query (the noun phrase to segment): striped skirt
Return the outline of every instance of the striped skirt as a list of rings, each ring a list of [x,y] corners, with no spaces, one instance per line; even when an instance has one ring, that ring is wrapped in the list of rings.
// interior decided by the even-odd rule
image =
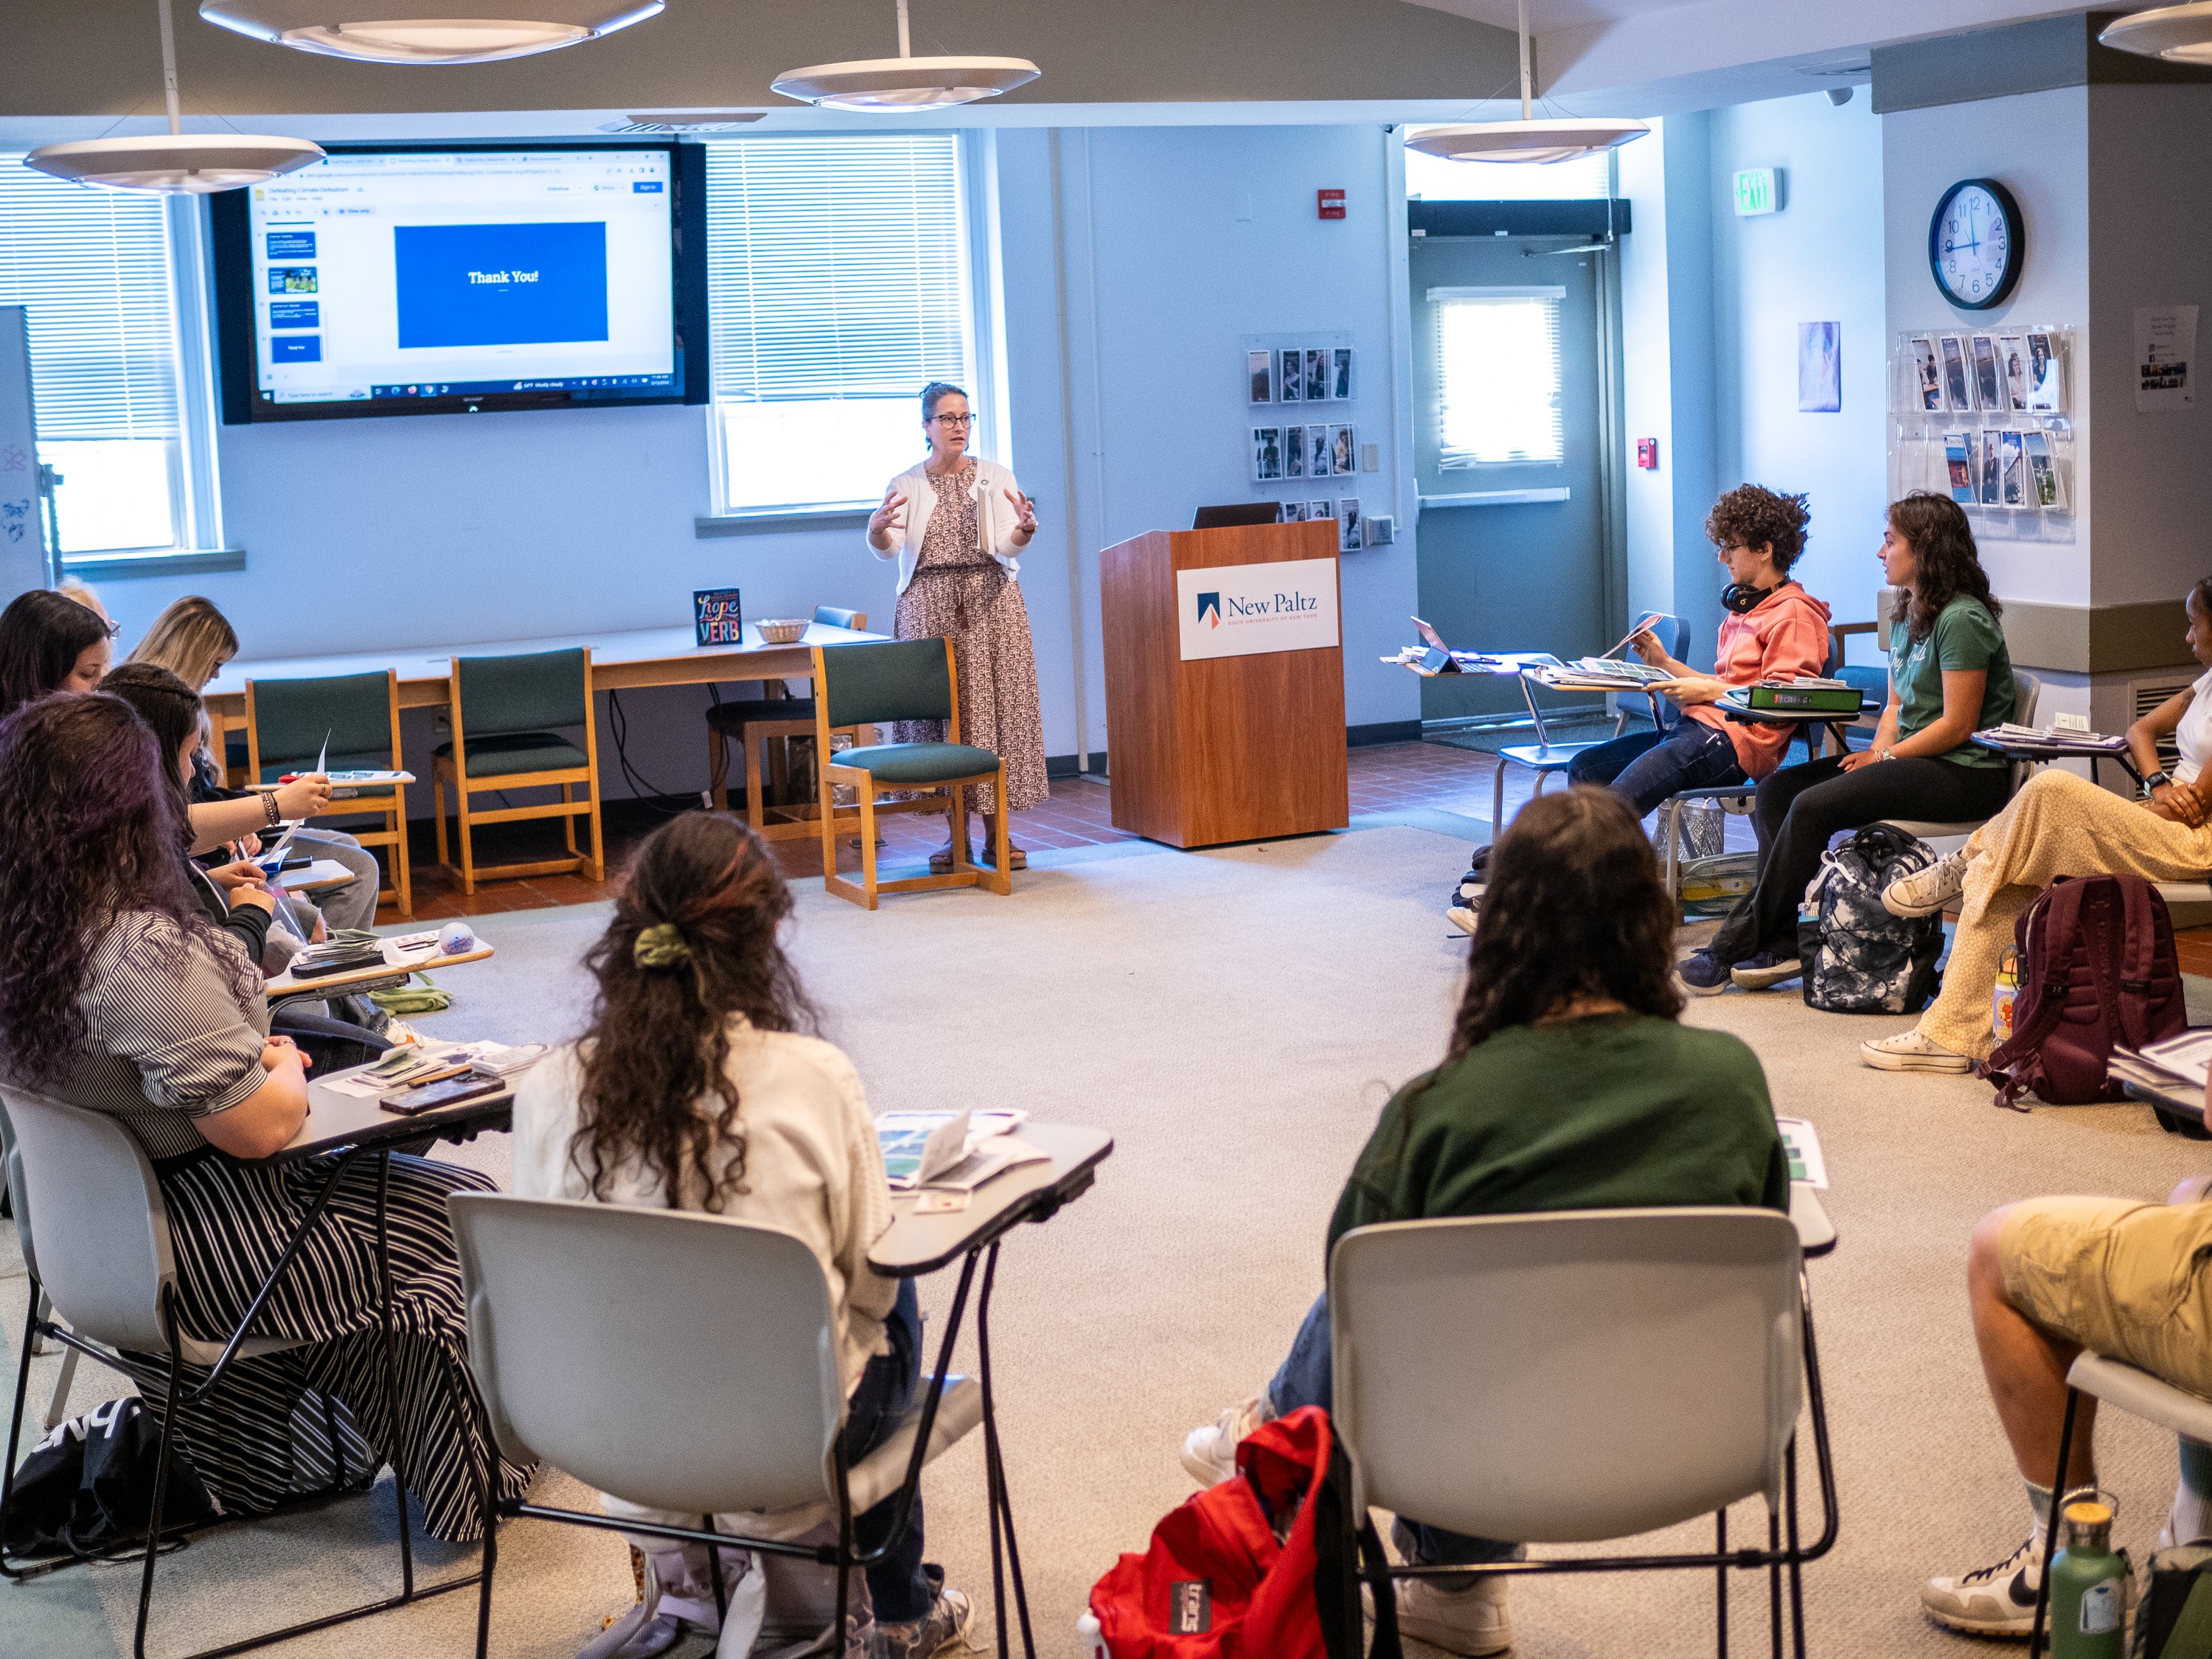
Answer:
[[[252,1334],[300,1339],[308,1345],[259,1358],[234,1360],[216,1389],[185,1406],[179,1444],[227,1513],[256,1513],[337,1485],[366,1487],[386,1462],[401,1470],[433,1536],[460,1543],[481,1535],[480,1476],[489,1446],[466,1361],[465,1300],[445,1199],[451,1192],[495,1190],[489,1177],[453,1164],[397,1154],[390,1158],[387,1221],[394,1346],[399,1372],[398,1425],[393,1425],[380,1330],[380,1291],[376,1253],[376,1159],[355,1160],[256,1322]],[[159,1170],[174,1242],[180,1320],[189,1335],[220,1342],[234,1329],[329,1178],[333,1160],[252,1164],[215,1155]],[[168,1362],[155,1354],[125,1353],[125,1370],[151,1404],[165,1399]],[[501,1494],[520,1497],[534,1471],[500,1461]]]

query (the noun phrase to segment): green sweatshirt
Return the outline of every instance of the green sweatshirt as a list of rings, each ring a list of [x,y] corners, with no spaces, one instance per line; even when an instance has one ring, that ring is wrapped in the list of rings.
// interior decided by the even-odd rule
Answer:
[[[1402,1087],[1387,1105],[1341,1195],[1329,1226],[1328,1246],[1359,1225],[1428,1218],[1593,1208],[1736,1204],[1788,1210],[1789,1172],[1760,1065],[1738,1038],[1652,1017],[1623,1014],[1501,1030],[1463,1055]]]

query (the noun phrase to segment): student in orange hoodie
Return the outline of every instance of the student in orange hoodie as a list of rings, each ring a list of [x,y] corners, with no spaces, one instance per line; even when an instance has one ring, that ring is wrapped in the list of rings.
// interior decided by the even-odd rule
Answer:
[[[1787,726],[1729,722],[1715,704],[1724,690],[1767,679],[1820,674],[1829,652],[1829,608],[1787,574],[1802,550],[1808,515],[1805,495],[1780,494],[1746,483],[1718,499],[1704,526],[1730,580],[1722,601],[1730,614],[1721,626],[1714,671],[1708,676],[1671,657],[1648,629],[1635,635],[1630,644],[1647,664],[1668,670],[1677,678],[1658,688],[1682,715],[1663,730],[1631,734],[1587,750],[1568,769],[1572,783],[1607,786],[1641,817],[1685,787],[1724,786],[1762,780],[1778,768],[1793,731]]]

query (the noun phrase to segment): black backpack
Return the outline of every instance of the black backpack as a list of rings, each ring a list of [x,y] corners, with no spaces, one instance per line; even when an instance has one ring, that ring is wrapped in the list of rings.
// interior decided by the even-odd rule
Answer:
[[[149,1519],[161,1431],[137,1397],[126,1397],[106,1402],[87,1415],[58,1425],[33,1449],[19,1468],[0,1526],[8,1554],[18,1558],[102,1555],[140,1543]],[[221,1516],[219,1509],[180,1449],[172,1455],[162,1520],[165,1535],[210,1524]]]
[[[1934,865],[1936,856],[1926,844],[1892,825],[1877,823],[1858,830],[1845,845],[1825,854],[1820,871],[1808,884],[1799,910],[1799,945],[1804,1000],[1809,1006],[1829,1012],[1898,1014],[1917,1012],[1933,999],[1941,982],[1936,964],[1944,948],[1941,915],[1905,920],[1891,915],[1883,906],[1881,894],[1893,878]]]

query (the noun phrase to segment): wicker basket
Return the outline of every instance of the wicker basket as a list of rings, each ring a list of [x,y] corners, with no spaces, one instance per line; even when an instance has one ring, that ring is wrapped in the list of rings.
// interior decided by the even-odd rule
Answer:
[[[804,637],[809,624],[803,619],[769,619],[758,622],[756,626],[763,642],[774,644],[788,644],[797,642]]]

